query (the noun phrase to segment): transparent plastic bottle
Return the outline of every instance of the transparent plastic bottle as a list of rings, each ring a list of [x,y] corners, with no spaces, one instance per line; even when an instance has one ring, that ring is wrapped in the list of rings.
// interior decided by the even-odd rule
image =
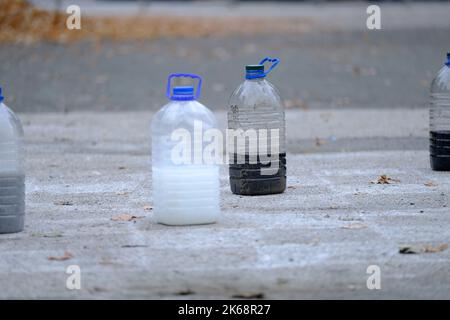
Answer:
[[[0,87],[0,234],[5,233],[13,233],[22,231],[24,227],[25,203],[25,183],[24,162],[23,139],[23,130],[20,121],[15,115],[3,102],[2,92]]]
[[[167,88],[167,96],[171,101],[155,114],[152,121],[152,165],[153,187],[153,212],[157,222],[168,225],[181,225],[206,224],[216,222],[220,214],[219,197],[219,169],[218,164],[207,161],[198,152],[202,153],[208,143],[202,140],[206,130],[217,129],[216,117],[209,109],[197,101],[201,88],[201,77],[191,74],[173,74],[169,76]],[[176,87],[171,91],[171,80],[178,77],[188,77],[199,80],[196,95],[192,86]]]
[[[430,93],[430,160],[432,169],[438,171],[450,171],[450,53],[447,53],[447,61],[437,74],[432,83]]]
[[[266,78],[267,74],[277,66],[279,59],[264,58],[258,65],[246,65],[246,79],[234,92],[229,100],[228,121],[228,145],[230,182],[231,190],[234,194],[245,195],[259,195],[281,193],[286,189],[286,158],[285,135],[285,115],[283,105],[278,91]],[[271,66],[266,72],[263,65],[267,62],[272,62]]]

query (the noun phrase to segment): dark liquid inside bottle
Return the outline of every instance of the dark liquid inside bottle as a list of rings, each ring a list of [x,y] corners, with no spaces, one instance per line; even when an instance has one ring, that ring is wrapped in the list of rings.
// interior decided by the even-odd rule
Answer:
[[[258,156],[254,162],[248,155],[239,157],[237,154],[231,155],[229,169],[231,190],[234,194],[243,195],[263,195],[281,193],[286,189],[286,153],[278,154],[278,158],[267,156],[271,159],[269,163],[267,163],[267,158],[262,159]]]
[[[450,171],[450,131],[444,130],[446,131],[430,131],[430,156],[431,168],[436,171]]]
[[[24,226],[25,202],[24,203],[25,193],[25,179],[24,175],[0,175],[0,234],[5,233],[12,233],[22,231]]]

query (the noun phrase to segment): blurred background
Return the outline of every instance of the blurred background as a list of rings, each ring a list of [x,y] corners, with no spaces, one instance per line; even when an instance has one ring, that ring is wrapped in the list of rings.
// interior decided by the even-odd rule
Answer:
[[[172,72],[191,72],[203,75],[205,84],[201,100],[213,110],[225,110],[228,98],[234,89],[243,79],[244,64],[255,64],[265,56],[280,57],[282,62],[277,70],[270,75],[270,79],[280,90],[288,109],[372,108],[403,109],[426,108],[430,81],[445,59],[445,53],[450,50],[450,6],[448,1],[378,1],[381,8],[381,30],[368,30],[366,26],[368,2],[360,1],[194,1],[44,0],[0,0],[0,81],[7,103],[17,112],[69,112],[83,110],[106,112],[124,110],[158,110],[166,101],[164,94],[166,76]],[[80,5],[82,15],[81,30],[68,30],[65,26],[67,17],[66,8],[72,4]]]

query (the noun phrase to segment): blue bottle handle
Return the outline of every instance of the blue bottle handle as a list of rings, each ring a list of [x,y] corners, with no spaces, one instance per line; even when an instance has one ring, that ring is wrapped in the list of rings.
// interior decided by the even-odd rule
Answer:
[[[186,77],[188,77],[194,79],[198,79],[198,83],[196,92],[195,97],[195,99],[198,99],[200,95],[201,91],[202,82],[202,78],[198,75],[194,74],[175,73],[169,75],[167,85],[166,95],[170,100],[172,96],[171,93],[171,82],[173,78]]]
[[[273,63],[272,64],[269,69],[265,72],[264,73],[265,77],[268,74],[279,64],[280,60],[281,59],[275,58],[266,57],[258,64],[263,65],[267,62]]]

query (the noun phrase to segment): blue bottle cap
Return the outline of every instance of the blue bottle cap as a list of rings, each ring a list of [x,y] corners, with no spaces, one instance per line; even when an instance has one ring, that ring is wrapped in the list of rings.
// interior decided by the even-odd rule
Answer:
[[[2,89],[0,86],[0,104],[4,99],[4,97],[2,95]]]
[[[181,101],[185,101],[194,100],[194,87],[192,86],[179,86],[173,88],[173,94],[171,98],[171,100]]]
[[[245,69],[246,71],[246,79],[253,79],[260,78],[264,78],[266,75],[264,71],[264,65],[258,64],[256,65],[246,65]]]
[[[263,78],[267,76],[279,63],[281,59],[275,58],[273,58],[267,57],[262,60],[261,60],[259,64],[251,65],[247,65],[246,68],[246,74],[245,78],[248,79],[252,79]],[[267,62],[271,63],[271,66],[265,72],[264,64]]]

